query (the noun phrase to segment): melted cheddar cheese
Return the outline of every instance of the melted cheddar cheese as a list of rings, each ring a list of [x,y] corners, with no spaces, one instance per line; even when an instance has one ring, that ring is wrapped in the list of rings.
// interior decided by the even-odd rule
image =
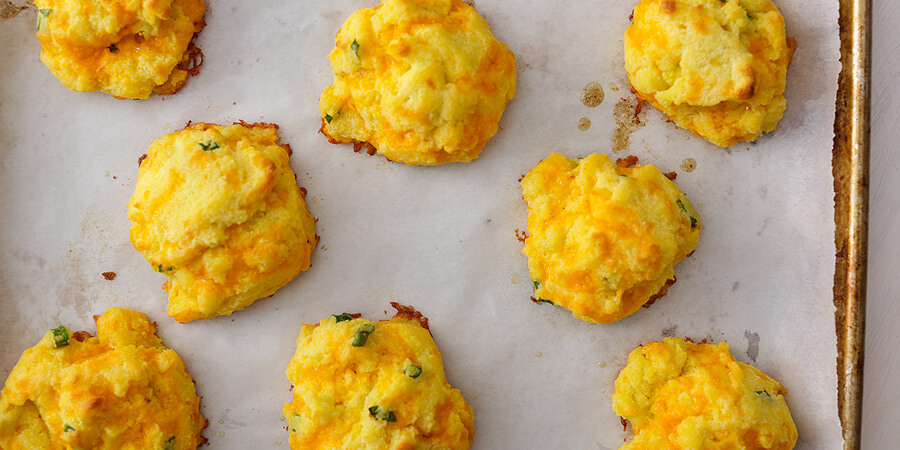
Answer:
[[[140,166],[135,191],[128,205],[132,243],[154,269],[169,278],[164,287],[169,293],[169,315],[182,322],[228,314],[244,308],[257,299],[271,295],[300,272],[309,268],[311,255],[318,239],[315,233],[315,220],[309,212],[290,165],[287,149],[277,143],[276,126],[265,124],[222,126],[198,123],[186,127],[183,131],[166,135],[153,143]]]
[[[375,323],[345,315],[328,317],[315,325],[302,325],[296,352],[287,369],[287,375],[293,386],[293,401],[284,405],[283,412],[288,424],[291,448],[366,449],[469,449],[474,433],[472,411],[459,390],[452,388],[446,379],[440,354],[429,332],[414,318],[399,314],[390,320]]]
[[[784,398],[787,391],[777,382],[756,368],[735,360],[726,344],[696,344],[676,338],[667,338],[661,342],[648,343],[632,351],[625,366],[616,379],[612,405],[615,413],[630,421],[634,432],[634,438],[621,447],[629,450],[674,449],[792,449],[799,436]]]
[[[432,165],[450,162],[469,162],[477,157],[489,138],[495,134],[506,104],[515,95],[516,73],[514,54],[492,36],[488,25],[475,9],[459,0],[385,0],[381,5],[355,11],[337,34],[335,46],[329,56],[334,74],[334,85],[326,88],[321,97],[319,110],[323,125],[322,130],[333,143],[366,143],[389,159],[412,165]]]
[[[33,347],[26,350],[7,379],[0,398],[0,447],[7,450],[30,449],[158,449],[163,450],[194,449],[204,440],[200,434],[206,423],[199,411],[200,399],[180,357],[157,337],[155,324],[151,324],[144,314],[121,308],[110,308],[102,316],[95,316],[98,336],[92,337],[85,332],[71,333],[63,326],[50,331]]]
[[[568,308],[579,319],[596,323],[608,323],[633,313],[674,279],[674,266],[697,247],[701,227],[699,215],[678,187],[653,166],[647,165],[630,168],[616,165],[606,156],[594,154],[577,162],[554,152],[526,174],[521,183],[528,210],[527,226],[528,234],[523,251],[527,255],[530,274],[535,283],[535,298]]]
[[[625,32],[625,67],[632,85],[640,99],[648,101],[678,125],[719,146],[726,147],[741,141],[753,141],[763,133],[774,130],[786,107],[784,95],[787,69],[796,45],[792,38],[786,38],[783,18],[774,4],[767,0],[643,0],[634,8],[633,23]]]

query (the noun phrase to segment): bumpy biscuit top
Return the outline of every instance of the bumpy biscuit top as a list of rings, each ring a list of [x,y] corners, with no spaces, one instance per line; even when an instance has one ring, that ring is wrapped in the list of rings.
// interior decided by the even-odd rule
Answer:
[[[784,21],[776,6],[768,0],[643,0],[634,9],[633,23],[625,32],[625,67],[632,85],[640,97],[649,101],[678,124],[720,146],[732,145],[740,140],[753,140],[763,132],[773,131],[785,108],[784,91],[786,73],[795,44],[785,36]],[[694,117],[698,114],[708,116],[705,121]]]
[[[194,449],[201,443],[200,433],[206,424],[199,411],[199,398],[196,394],[194,384],[181,359],[173,350],[167,349],[156,335],[155,324],[151,324],[143,314],[126,309],[110,308],[101,316],[96,316],[97,338],[83,332],[71,334],[65,326],[50,330],[38,344],[25,351],[7,380],[0,399],[0,449],[59,448],[126,449]]]
[[[616,413],[631,422],[635,436],[622,449],[648,449],[671,448],[696,449],[792,449],[799,435],[784,399],[785,389],[777,382],[756,368],[738,361],[731,355],[727,344],[696,344],[676,338],[667,338],[661,342],[648,343],[630,352],[627,364],[616,379],[613,406]]]
[[[39,9],[37,35],[42,45],[41,59],[67,88],[78,91],[102,90],[120,98],[146,98],[156,89],[168,93],[174,92],[184,81],[188,72],[175,68],[183,59],[194,33],[200,31],[204,24],[205,4],[203,0],[166,0],[142,1],[34,0]]]
[[[535,283],[535,298],[569,308],[577,318],[590,322],[607,323],[631,314],[661,290],[673,276],[674,266],[697,246],[701,227],[699,216],[683,193],[655,167],[648,165],[631,168],[616,165],[606,156],[594,154],[577,162],[554,152],[526,174],[521,183],[528,210],[528,234],[523,251],[528,257],[529,270]]]
[[[514,54],[492,36],[488,25],[475,9],[458,0],[385,0],[382,5],[355,11],[337,34],[335,47],[329,56],[335,76],[334,85],[325,89],[320,100],[320,113],[323,118],[323,132],[334,142],[368,143],[389,159],[413,165],[430,165],[452,162],[470,161],[477,157],[488,139],[496,133],[505,104],[515,95],[516,81]]]
[[[140,167],[134,195],[128,205],[132,242],[155,270],[169,276],[170,315],[182,322],[226,314],[245,307],[258,298],[270,295],[310,265],[311,253],[316,244],[314,218],[310,215],[289,164],[289,156],[285,148],[278,144],[277,126],[265,124],[222,126],[200,123],[187,126],[183,131],[166,135],[153,143]]]
[[[465,449],[470,447],[474,435],[473,413],[459,390],[452,388],[446,380],[440,354],[429,332],[415,318],[399,314],[390,320],[374,323],[344,314],[326,318],[317,325],[303,325],[297,341],[297,350],[288,367],[287,375],[293,386],[293,402],[285,405],[283,411],[289,424],[291,448],[381,449],[407,449],[420,448]]]

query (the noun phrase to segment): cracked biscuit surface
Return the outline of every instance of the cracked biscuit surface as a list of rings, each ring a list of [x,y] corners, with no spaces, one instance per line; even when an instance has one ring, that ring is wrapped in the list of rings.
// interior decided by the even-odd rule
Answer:
[[[7,379],[0,398],[0,448],[7,449],[193,449],[206,440],[200,436],[206,422],[199,412],[200,399],[180,357],[157,337],[155,323],[150,323],[145,315],[128,309],[110,308],[102,316],[94,316],[97,326],[97,337],[92,337],[85,331],[71,333],[64,325],[51,330],[34,346],[25,351]]]
[[[230,126],[201,123],[189,125],[182,131],[163,136],[152,144],[140,166],[135,191],[128,205],[128,216],[132,223],[130,237],[135,249],[141,252],[154,269],[169,278],[164,286],[169,296],[168,314],[181,322],[229,314],[246,307],[257,299],[271,295],[302,271],[309,268],[311,255],[318,241],[315,231],[315,222],[304,201],[305,190],[301,190],[289,165],[289,147],[279,144],[275,124],[247,124],[243,122]]]
[[[284,405],[283,412],[288,424],[290,448],[369,449],[469,449],[474,433],[472,410],[459,390],[452,387],[446,379],[440,353],[427,327],[427,320],[410,308],[392,303],[399,313],[391,319],[374,323],[350,314],[333,315],[314,325],[302,325],[295,354],[286,371],[293,388],[293,401]]]
[[[627,364],[616,378],[612,404],[616,414],[631,422],[635,437],[620,448],[633,450],[670,448],[693,449],[792,449],[797,441],[798,433],[784,398],[787,390],[763,372],[752,366],[735,360],[729,351],[728,344],[699,344],[671,337],[638,347],[629,354]]]
[[[204,27],[205,2],[201,0],[155,0],[151,1],[81,0],[35,0],[34,4],[39,8],[37,34],[42,46],[41,60],[67,88],[77,91],[104,91],[118,98],[145,99],[153,92],[160,94],[172,94],[179,90],[192,70],[192,59],[200,52],[191,45],[192,37]]]
[[[596,323],[609,323],[633,313],[643,305],[664,294],[668,286],[674,282],[674,266],[694,250],[698,243],[701,226],[699,215],[682,191],[656,168],[650,165],[627,167],[627,163],[613,163],[607,156],[594,154],[577,161],[554,152],[526,174],[521,182],[528,213],[527,224],[528,232],[523,251],[527,255],[530,274],[535,286],[535,300],[565,307],[581,320]]]
[[[337,34],[334,48],[329,56],[334,74],[334,85],[325,89],[320,99],[321,130],[332,143],[354,143],[357,150],[364,146],[392,160],[412,165],[433,165],[451,162],[467,162],[476,158],[486,143],[498,130],[498,123],[508,101],[514,97],[516,86],[516,67],[513,53],[493,37],[487,23],[474,8],[459,0],[385,0],[381,5],[355,11]]]
[[[786,107],[784,96],[786,73],[796,46],[795,41],[785,35],[784,19],[775,4],[768,0],[642,0],[634,9],[633,22],[626,31],[624,39],[625,66],[631,85],[641,100],[646,100],[678,125],[718,146],[727,147],[742,141],[753,141],[763,133],[774,131]]]

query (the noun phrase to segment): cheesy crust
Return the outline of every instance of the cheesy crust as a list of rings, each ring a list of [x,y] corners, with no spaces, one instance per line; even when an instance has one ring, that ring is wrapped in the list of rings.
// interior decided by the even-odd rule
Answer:
[[[516,67],[513,53],[493,37],[486,21],[470,6],[459,0],[385,0],[381,5],[355,11],[337,33],[335,46],[329,56],[334,74],[334,85],[325,89],[320,99],[321,130],[332,143],[355,143],[357,151],[363,144],[392,160],[412,165],[433,165],[451,162],[467,162],[476,158],[490,137],[496,133],[501,115],[516,89]]]
[[[786,107],[784,95],[787,70],[797,43],[785,35],[784,19],[775,4],[767,0],[642,0],[634,9],[633,22],[625,32],[624,43],[625,66],[631,85],[641,100],[645,100],[664,113],[678,125],[718,146],[727,147],[742,141],[753,141],[763,133],[774,131]]]
[[[535,283],[535,299],[568,308],[579,319],[595,323],[609,323],[631,314],[674,281],[674,266],[694,250],[698,243],[701,227],[700,216],[677,186],[652,165],[629,167],[617,165],[604,155],[593,154],[579,161],[553,153],[526,174],[521,182],[528,213],[527,224],[528,232],[523,251],[527,255],[530,274]]]
[[[0,448],[9,450],[24,449],[194,449],[205,440],[200,434],[206,423],[199,411],[200,399],[180,357],[157,337],[155,323],[150,323],[144,314],[121,308],[110,308],[102,316],[94,316],[97,326],[97,337],[92,337],[86,332],[72,333],[64,326],[49,331],[35,346],[26,350],[7,379],[0,398]]]
[[[627,364],[616,378],[613,405],[616,414],[631,422],[635,437],[620,448],[635,450],[668,448],[691,449],[792,449],[797,441],[798,433],[784,398],[787,390],[769,376],[752,366],[735,360],[729,351],[728,344],[698,344],[671,337],[638,347],[629,354]]]
[[[42,46],[41,59],[51,72],[69,89],[81,92],[102,90],[118,98],[145,99],[153,92],[170,95],[182,87],[190,70],[187,66],[192,53],[188,51],[192,38],[204,27],[205,2],[201,0],[155,0],[151,1],[79,0],[34,0],[34,4],[39,8],[37,36]]]
[[[130,241],[155,270],[169,278],[164,286],[169,296],[169,315],[182,322],[228,314],[246,307],[257,299],[271,295],[302,271],[309,268],[311,255],[318,241],[315,230],[315,220],[307,209],[301,189],[289,164],[289,147],[278,144],[277,126],[270,124],[246,124],[242,122],[231,126],[198,123],[187,126],[183,131],[166,135],[152,144],[140,166],[134,194],[128,205],[128,216],[132,223]]]
[[[346,314],[333,315],[314,325],[302,325],[296,352],[287,369],[287,376],[293,386],[293,401],[284,405],[283,412],[288,422],[290,448],[295,449],[316,448],[339,449],[469,449],[474,435],[473,412],[458,389],[452,388],[446,379],[440,353],[428,330],[414,314],[408,314],[413,309],[392,303],[400,312],[392,319],[375,323]]]

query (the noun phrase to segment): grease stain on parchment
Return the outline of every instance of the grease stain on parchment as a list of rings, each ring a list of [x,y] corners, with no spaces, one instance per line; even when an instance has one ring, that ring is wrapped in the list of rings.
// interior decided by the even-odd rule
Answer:
[[[640,102],[636,97],[628,96],[619,100],[614,107],[614,116],[617,126],[612,139],[612,148],[615,153],[621,152],[629,148],[631,134],[644,126],[644,122],[641,120],[645,114],[640,107]]]
[[[34,5],[29,4],[21,5],[14,4],[12,1],[4,0],[0,2],[0,20],[8,20],[14,18],[23,12],[28,10],[35,9]]]

